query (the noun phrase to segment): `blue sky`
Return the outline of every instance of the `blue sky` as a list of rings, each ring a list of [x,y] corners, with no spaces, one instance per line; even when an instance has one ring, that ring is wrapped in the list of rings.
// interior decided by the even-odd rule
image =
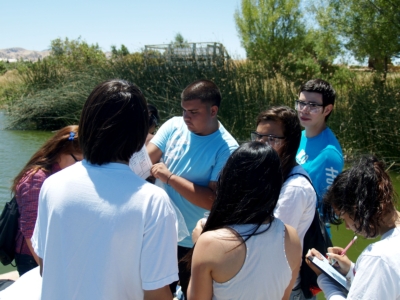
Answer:
[[[224,44],[229,54],[235,58],[245,58],[245,50],[241,47],[234,20],[234,13],[240,4],[240,0],[141,0],[114,0],[110,1],[96,0],[70,0],[66,1],[48,0],[21,0],[14,2],[5,0],[0,6],[1,13],[0,20],[0,49],[15,47],[20,47],[30,50],[44,50],[48,48],[51,40],[58,38],[76,39],[80,36],[84,40],[90,44],[98,43],[104,51],[109,51],[112,44],[118,47],[122,44],[126,45],[130,52],[139,51],[146,45],[170,43],[178,32],[190,42],[219,42]]]

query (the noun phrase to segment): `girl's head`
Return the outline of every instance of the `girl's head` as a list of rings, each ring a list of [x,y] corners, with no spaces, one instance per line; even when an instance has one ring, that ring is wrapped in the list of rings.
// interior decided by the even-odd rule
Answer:
[[[33,174],[40,169],[47,172],[51,171],[53,164],[58,163],[62,169],[82,159],[82,154],[78,140],[78,125],[70,125],[59,130],[35,153],[14,180],[12,188],[12,191],[15,192],[16,186],[25,173],[31,170]]]
[[[297,150],[300,144],[301,136],[301,127],[297,116],[296,111],[286,106],[274,106],[260,113],[257,118],[257,128],[255,132],[252,132],[252,140],[255,140],[270,144],[277,152],[281,160],[283,175],[285,179],[296,164],[296,158]]]
[[[373,238],[380,234],[379,229],[383,223],[383,219],[395,211],[395,199],[394,192],[391,180],[389,176],[385,171],[384,163],[380,161],[374,156],[371,155],[360,158],[350,169],[344,171],[337,176],[324,198],[324,213],[327,219],[333,224],[340,224],[344,220],[347,228],[368,238]]]
[[[256,224],[260,225],[265,221],[273,219],[273,211],[277,202],[283,180],[280,165],[280,161],[278,155],[269,145],[259,142],[252,142],[244,144],[231,154],[227,162],[220,175],[217,186],[216,198],[205,226],[204,231],[212,230],[235,224]]]

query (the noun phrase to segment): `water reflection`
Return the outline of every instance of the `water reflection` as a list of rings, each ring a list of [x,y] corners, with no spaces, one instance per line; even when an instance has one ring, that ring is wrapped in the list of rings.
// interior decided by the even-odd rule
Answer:
[[[2,111],[0,111],[0,208],[4,207],[4,203],[10,200],[10,188],[13,179],[23,167],[36,150],[53,134],[51,132],[39,131],[6,130],[5,130],[7,119],[7,115]]]

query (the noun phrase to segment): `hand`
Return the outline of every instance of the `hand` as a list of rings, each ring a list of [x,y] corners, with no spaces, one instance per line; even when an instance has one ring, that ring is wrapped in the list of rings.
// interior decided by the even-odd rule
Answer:
[[[196,226],[192,232],[192,239],[193,243],[196,243],[203,230],[205,222],[204,221],[205,218],[201,218],[197,223]]]
[[[164,183],[166,183],[169,177],[172,173],[173,172],[170,172],[164,163],[157,163],[153,165],[150,171],[151,171],[151,175],[160,180]]]
[[[351,262],[349,258],[345,255],[340,255],[340,254],[343,250],[343,248],[339,247],[330,247],[329,246],[327,256],[328,254],[329,259],[335,259],[336,261],[337,262],[333,265],[337,270],[339,272],[343,275],[346,276],[349,271],[351,267]]]
[[[310,256],[315,257],[321,260],[323,260],[323,257],[321,253],[317,250],[313,248],[311,249],[310,249],[306,255],[306,262],[307,264],[316,274],[318,277],[322,272],[313,264],[312,264],[308,258]]]

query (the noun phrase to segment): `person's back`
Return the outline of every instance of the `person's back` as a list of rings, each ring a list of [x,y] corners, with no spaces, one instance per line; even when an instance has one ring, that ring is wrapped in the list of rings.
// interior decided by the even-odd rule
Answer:
[[[178,279],[176,252],[177,235],[175,226],[176,217],[168,197],[165,192],[140,178],[129,169],[129,160],[132,155],[142,149],[148,132],[148,115],[146,101],[138,87],[123,80],[110,80],[100,84],[92,91],[84,105],[79,125],[79,140],[85,160],[59,172],[44,182],[40,193],[38,215],[33,237],[35,252],[39,255],[40,269],[43,276],[42,291],[42,299],[172,299],[168,284]]]
[[[243,143],[229,158],[220,175],[217,187],[217,196],[203,229],[199,221],[193,233],[193,239],[196,243],[192,253],[188,254],[184,261],[190,262],[191,276],[188,292],[188,300],[201,299],[263,299],[269,297],[276,299],[288,299],[298,274],[301,257],[301,246],[296,230],[273,216],[273,211],[277,203],[282,183],[282,176],[280,160],[276,152],[270,146],[260,142]],[[197,234],[202,231],[201,235]]]
[[[167,279],[173,278],[175,266],[173,260],[162,262],[162,252],[168,256],[168,248],[164,248],[163,239],[173,240],[176,236],[174,224],[168,221],[168,215],[174,215],[165,192],[135,175],[126,164],[111,163],[100,166],[83,161],[50,178],[43,185],[41,198],[47,200],[41,202],[39,208],[40,217],[47,219],[51,216],[50,222],[41,227],[40,220],[37,224],[41,235],[52,241],[40,250],[46,258],[43,275],[43,299],[143,299],[143,289],[152,289],[153,282],[165,281],[165,285],[171,283]],[[159,242],[156,252],[144,238],[154,239]],[[169,277],[155,272],[157,264],[161,264]]]
[[[213,281],[213,299],[217,300],[220,299],[266,299],[266,296],[271,299],[282,299],[285,291],[292,277],[292,271],[287,258],[285,251],[286,246],[291,247],[285,244],[285,226],[279,219],[275,219],[272,223],[268,231],[251,237],[242,245],[243,239],[231,232],[224,241],[226,249],[235,249],[231,252],[237,251],[235,257],[230,257],[223,262],[226,266],[230,266],[239,260],[243,264],[235,266],[238,271],[233,277],[224,282]],[[238,225],[230,227],[241,236],[251,231],[254,225],[249,224],[247,225]],[[228,229],[221,229],[214,232],[215,238],[220,238],[220,231],[228,231]],[[264,230],[270,224],[265,224],[260,227],[260,231]],[[235,244],[239,244],[238,248],[234,248]],[[219,275],[215,272],[214,279]],[[265,270],[276,270],[273,272],[269,272]]]

